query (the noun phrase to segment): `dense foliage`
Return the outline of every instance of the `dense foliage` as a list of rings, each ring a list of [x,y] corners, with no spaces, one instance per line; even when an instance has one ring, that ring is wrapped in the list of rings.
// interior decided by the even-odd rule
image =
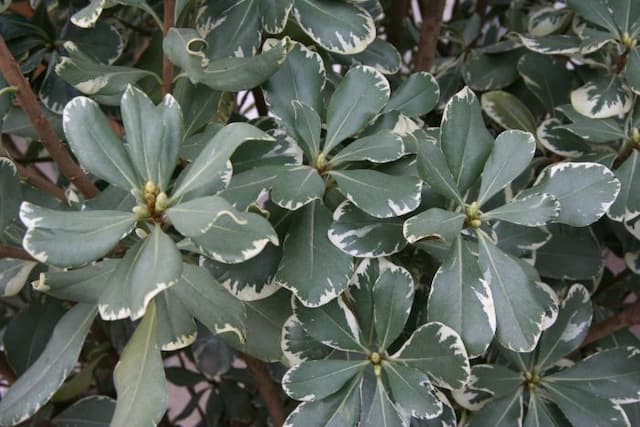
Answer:
[[[384,0],[123,0],[59,1],[3,2],[0,17],[0,104],[3,150],[0,162],[0,323],[2,329],[0,425],[111,426],[181,425],[234,426],[617,426],[640,425],[640,341],[627,327],[640,323],[640,190],[640,2],[633,0],[502,1]],[[183,406],[172,399],[182,391],[189,397]]]

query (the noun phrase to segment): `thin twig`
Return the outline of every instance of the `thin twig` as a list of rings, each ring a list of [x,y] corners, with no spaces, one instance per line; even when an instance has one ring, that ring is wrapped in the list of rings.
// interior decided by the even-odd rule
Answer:
[[[583,347],[608,336],[616,332],[634,325],[640,324],[640,299],[628,305],[621,311],[610,318],[591,327],[587,336],[581,346]]]
[[[89,177],[74,160],[69,153],[47,119],[37,98],[22,73],[18,64],[6,45],[4,38],[0,36],[0,70],[9,84],[16,87],[18,91],[16,95],[22,108],[29,118],[42,143],[57,164],[61,172],[70,182],[74,184],[85,197],[92,198],[98,194],[98,190]]]
[[[255,103],[256,108],[260,116],[268,116],[268,107],[265,100],[261,89],[257,87],[252,90],[252,92]]]
[[[10,258],[26,260],[31,261],[35,261],[35,259],[21,247],[0,244],[0,258]]]
[[[170,61],[167,55],[163,55],[163,65],[162,74],[163,80],[162,91],[163,95],[171,93],[172,89],[173,73],[173,65]],[[175,16],[175,0],[164,0],[164,11],[163,34],[166,37],[170,28],[174,26]]]
[[[279,389],[274,382],[268,370],[263,362],[247,354],[241,353],[240,357],[245,361],[255,380],[257,388],[265,404],[274,426],[279,427],[283,425],[286,417],[282,401],[279,396]]]
[[[446,0],[424,0],[423,13],[423,20],[420,39],[414,65],[415,71],[430,71],[436,52],[438,39],[440,34]]]
[[[67,202],[67,198],[64,190],[56,185],[44,176],[39,169],[31,165],[23,165],[16,159],[16,155],[19,154],[13,143],[8,135],[2,135],[2,142],[8,154],[13,158],[16,169],[22,180],[54,196],[66,204]]]

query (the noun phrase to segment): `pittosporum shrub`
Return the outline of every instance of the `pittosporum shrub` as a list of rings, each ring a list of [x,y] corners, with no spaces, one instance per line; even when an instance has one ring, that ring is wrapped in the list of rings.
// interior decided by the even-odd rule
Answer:
[[[3,2],[0,18],[0,105],[3,155],[0,160],[1,425],[110,426],[187,425],[212,426],[640,426],[640,345],[630,326],[640,323],[640,165],[640,2],[633,0],[500,1],[386,0],[59,1]]]

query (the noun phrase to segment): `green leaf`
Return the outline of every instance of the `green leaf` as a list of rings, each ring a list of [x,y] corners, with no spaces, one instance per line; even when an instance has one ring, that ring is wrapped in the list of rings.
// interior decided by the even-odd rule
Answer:
[[[571,92],[571,103],[577,112],[587,117],[592,118],[599,119],[618,116],[626,113],[631,109],[632,105],[631,95],[621,79],[604,75],[590,81],[581,87]]]
[[[463,194],[478,178],[485,163],[491,152],[494,143],[493,139],[486,129],[483,121],[480,105],[475,95],[468,87],[459,92],[447,103],[442,120],[440,138],[441,146],[458,191]]]
[[[383,370],[388,388],[393,399],[397,406],[410,413],[411,417],[421,419],[431,419],[436,417],[443,412],[443,403],[437,398],[427,375],[416,369],[392,362],[383,365]]]
[[[198,156],[190,165],[180,177],[176,185],[176,189],[172,195],[171,200],[177,200],[182,196],[189,192],[194,191],[206,186],[210,185],[212,181],[217,180],[217,176],[211,172],[223,170],[234,151],[243,143],[250,140],[273,141],[273,138],[259,129],[251,125],[244,123],[233,123],[224,127],[219,131],[215,135],[202,150]]]
[[[83,398],[79,400],[54,417],[52,420],[57,427],[109,427],[115,408],[116,402],[111,397],[95,395]]]
[[[157,317],[155,304],[151,304],[147,312],[122,352],[120,359],[114,371],[114,383],[117,394],[116,409],[110,425],[115,426],[127,425],[132,426],[154,425],[158,423],[167,409],[168,400],[166,379],[165,378],[161,353],[156,337],[157,325]]]
[[[549,384],[555,388],[566,390],[571,389],[598,396],[617,402],[625,402],[638,401],[640,397],[640,391],[637,386],[640,376],[640,353],[635,347],[619,347],[596,353],[568,368],[545,377]]]
[[[362,130],[382,109],[389,99],[390,93],[389,83],[383,75],[371,67],[363,66],[357,66],[350,69],[340,82],[329,102],[327,113],[327,133],[323,149],[323,153],[327,154],[341,142]]]
[[[440,91],[438,83],[432,75],[426,72],[418,72],[410,75],[393,93],[383,112],[398,111],[410,117],[418,117],[428,113],[436,106],[440,95]]]
[[[125,47],[123,38],[115,25],[104,22],[98,22],[91,28],[87,29],[71,25],[66,29],[65,39],[74,42],[79,49],[98,62],[110,64],[114,63],[122,53]]]
[[[351,257],[343,252],[332,244],[327,235],[332,220],[330,211],[319,201],[315,201],[300,209],[292,221],[283,244],[283,257],[274,280],[278,284],[292,291],[303,304],[310,307],[316,307],[325,304],[340,295],[346,288],[353,269]]]
[[[420,175],[432,188],[440,194],[450,199],[454,200],[460,205],[464,204],[456,183],[440,145],[425,139],[418,146],[418,157],[417,168]]]
[[[545,277],[563,280],[584,280],[596,278],[602,274],[605,264],[605,260],[602,255],[602,248],[592,229],[586,227],[582,228],[571,227],[559,224],[550,224],[547,228],[551,234],[550,238],[542,247],[535,249],[535,266],[541,275]]]
[[[51,271],[41,274],[38,281],[32,283],[34,289],[52,296],[56,298],[91,304],[96,304],[104,290],[104,284],[115,269],[119,262],[117,259],[104,259],[103,261],[96,263],[77,269],[65,271]]]
[[[515,96],[507,92],[501,91],[491,91],[483,94],[481,98],[481,104],[484,111],[488,116],[506,130],[512,129],[524,131],[532,133],[536,131],[536,121],[533,115],[526,105]]]
[[[516,197],[504,205],[482,214],[481,218],[483,219],[508,221],[512,223],[530,227],[542,226],[556,219],[560,212],[560,204],[554,196],[546,193],[535,193],[522,197]]]
[[[627,59],[626,65],[624,71],[624,75],[626,82],[629,86],[632,91],[636,94],[640,94],[640,49],[636,48],[630,50]]]
[[[535,139],[531,133],[514,130],[502,132],[497,138],[490,154],[487,159],[482,172],[480,191],[478,198],[478,203],[481,206],[499,191],[505,187],[520,175],[527,167],[530,163],[535,153],[536,148]]]
[[[37,264],[36,262],[10,258],[2,258],[0,261],[0,296],[8,297],[17,295],[23,288],[28,279],[31,272]]]
[[[550,367],[560,359],[578,348],[586,336],[592,319],[592,308],[589,293],[583,285],[579,284],[574,284],[569,290],[560,307],[559,315],[553,325],[544,332],[538,345],[538,349],[536,366],[541,368]]]
[[[56,325],[65,312],[64,308],[60,302],[50,298],[43,299],[35,298],[24,309],[16,314],[6,326],[2,341],[7,362],[19,377],[34,363],[41,354],[47,344]]]
[[[522,56],[518,62],[518,71],[528,89],[541,101],[548,111],[553,112],[553,109],[558,106],[568,104],[570,101],[567,88],[571,87],[573,78],[571,71],[567,70],[565,63],[557,59],[550,55],[546,55],[534,53],[528,53]]]
[[[246,327],[246,334],[245,341],[241,342],[237,334],[224,334],[220,337],[234,348],[265,361],[286,363],[281,346],[281,335],[285,321],[292,315],[291,304],[291,292],[280,290],[268,298],[244,303],[246,308],[247,318],[245,323]]]
[[[0,240],[2,240],[2,232],[11,224],[17,222],[21,201],[24,199],[16,167],[12,161],[5,157],[0,157],[0,185],[2,185],[3,190],[0,196]]]
[[[276,292],[280,287],[272,282],[281,259],[282,250],[274,245],[268,244],[263,250],[260,255],[238,264],[227,264],[207,259],[201,259],[200,265],[208,270],[220,283],[224,288],[237,298],[243,301],[252,301],[262,299],[268,297]]]
[[[586,153],[591,151],[590,146],[571,130],[564,126],[560,120],[556,118],[549,118],[541,123],[536,133],[537,139],[543,146],[553,153],[557,154],[564,157],[573,158],[579,157]],[[596,121],[593,119],[588,119],[584,122],[591,122]]]
[[[384,352],[403,331],[411,310],[414,294],[414,284],[413,279],[407,270],[395,265],[383,258],[377,258],[370,262],[377,263],[378,277],[372,289],[373,295],[373,314],[379,352]]]
[[[316,308],[309,308],[299,305],[294,306],[294,312],[306,332],[316,340],[330,347],[345,351],[350,351],[368,354],[368,350],[361,342],[361,332],[356,318],[346,305],[342,298],[338,298],[320,307]]]
[[[77,304],[64,315],[58,323],[48,343],[41,355],[29,369],[11,387],[0,402],[0,425],[16,425],[32,416],[45,404],[62,384],[75,365],[86,336],[96,315],[96,309],[95,305]]]
[[[616,118],[600,119],[595,119],[586,117],[577,112],[571,105],[567,105],[555,108],[568,118],[573,123],[565,124],[557,123],[561,129],[565,129],[570,132],[590,142],[597,143],[601,143],[626,138],[625,133],[619,122]]]
[[[58,211],[41,207],[25,201],[21,206],[20,216],[27,229],[23,242],[24,248],[35,258],[41,262],[64,267],[81,266],[104,256],[124,237],[129,234],[136,224],[135,214],[118,211]]]
[[[515,372],[513,369],[500,365],[479,364],[473,366],[470,381],[467,385],[468,389],[488,392],[495,398],[499,398],[505,396],[511,397],[519,392],[518,390],[523,383],[523,376],[520,370],[525,368],[522,366],[517,366]],[[501,348],[501,355],[507,351]]]
[[[401,417],[398,409],[391,400],[381,379],[377,378],[374,397],[369,410],[365,424],[372,427],[402,427],[405,423]]]
[[[310,427],[337,427],[352,426],[357,424],[360,413],[360,389],[361,379],[356,377],[336,393],[322,400],[313,402],[304,402],[297,407],[294,411],[290,413],[285,422],[283,427],[293,427],[303,425]]]
[[[577,36],[561,34],[559,35],[551,35],[543,37],[529,37],[518,33],[518,35],[523,45],[528,49],[539,54],[552,55],[573,55],[579,53],[581,49],[581,40]]]
[[[183,125],[182,112],[179,105],[171,95],[166,95],[160,105],[155,106],[146,94],[140,90],[129,86],[122,97],[121,108],[127,143],[127,149],[140,177],[146,182],[150,181],[163,191],[167,189],[169,180],[177,164],[179,150],[183,137]]]
[[[618,195],[621,186],[620,182],[608,168],[596,163],[585,162],[581,163],[565,162],[553,165],[544,169],[528,193],[548,193],[555,197],[560,203],[560,211],[557,221],[563,223],[577,227],[587,226],[601,218],[613,203]]]
[[[535,392],[530,393],[527,414],[525,418],[523,426],[526,427],[562,427],[566,425],[563,417],[559,420],[560,416],[557,407],[553,406],[541,396],[543,393],[533,391]]]
[[[320,360],[325,358],[332,350],[332,349],[318,342],[305,331],[297,316],[293,315],[288,318],[283,327],[282,334],[281,346],[287,360],[292,366],[308,360]]]
[[[567,5],[580,16],[584,19],[611,32],[614,35],[619,35],[619,29],[605,1],[597,0],[567,0]]]
[[[360,374],[370,363],[368,359],[362,360],[318,360],[306,361],[288,370],[282,378],[282,386],[287,395],[294,399],[304,401],[314,401],[323,399],[333,394],[339,390],[355,376]]]
[[[420,205],[422,183],[420,179],[409,176],[392,176],[374,170],[354,169],[339,171],[329,171],[330,175],[335,179],[342,194],[355,205],[370,215],[379,218],[389,218],[403,215],[416,209]]]
[[[572,16],[571,12],[568,8],[557,9],[553,7],[544,7],[531,14],[527,27],[529,33],[532,35],[537,37],[549,35],[560,31],[570,23]]]
[[[480,355],[487,349],[493,338],[496,328],[496,317],[492,295],[487,282],[483,277],[476,258],[463,238],[459,236],[454,239],[452,248],[434,277],[429,295],[427,310],[427,320],[432,321],[439,321],[449,326],[459,334],[465,344],[470,357]]]
[[[621,426],[629,427],[629,422],[626,415],[620,406],[606,399],[598,397],[590,393],[575,388],[547,384],[545,387],[550,399],[559,407],[562,412],[573,425],[591,425],[616,427]]]
[[[234,175],[226,189],[218,193],[218,195],[228,201],[235,207],[240,210],[245,210],[250,206],[255,204],[259,196],[270,189],[273,181],[278,175],[282,168],[277,166],[262,166]]]
[[[400,54],[393,44],[380,38],[375,38],[367,47],[364,51],[348,56],[337,55],[340,62],[344,62],[350,65],[363,65],[370,66],[385,74],[394,74],[399,71],[402,61]]]
[[[374,163],[385,163],[397,160],[406,155],[402,137],[397,134],[387,130],[383,130],[372,135],[365,136],[354,141],[338,152],[329,162],[333,167],[346,162],[367,161]]]
[[[417,369],[427,374],[438,386],[449,389],[460,389],[469,380],[470,368],[466,350],[462,341],[456,332],[449,327],[439,322],[429,322],[417,328],[411,336],[397,352],[391,356],[392,362],[397,362]]]
[[[294,0],[267,0],[260,3],[262,14],[261,18],[263,27],[268,33],[277,34],[283,31],[285,27],[289,13],[293,5]]]
[[[245,338],[245,332],[246,311],[241,301],[237,300],[214,279],[204,268],[184,263],[182,273],[178,282],[174,287],[170,289],[171,295],[177,297],[189,312],[213,333],[220,334],[229,332],[235,334],[242,343]]]
[[[63,46],[70,56],[63,57],[55,67],[55,73],[63,80],[81,92],[92,97],[98,102],[109,105],[119,105],[121,97],[128,85],[133,84],[145,78],[152,78],[159,83],[159,77],[153,72],[139,68],[128,67],[124,66],[106,65],[98,62],[80,50],[78,46],[71,41],[66,41]]]
[[[608,208],[607,215],[612,219],[621,222],[626,222],[631,220],[640,215],[640,196],[636,190],[640,184],[640,168],[638,162],[640,154],[637,150],[633,150],[629,157],[616,169],[615,173],[621,184],[620,192],[614,203]]]
[[[333,221],[328,231],[328,238],[334,245],[344,252],[352,256],[364,258],[390,255],[399,252],[407,245],[402,232],[403,222],[401,218],[380,219],[370,216],[356,207],[350,201],[345,201],[334,210]]]
[[[409,243],[415,243],[421,240],[439,240],[448,243],[454,242],[462,229],[466,218],[466,214],[452,212],[438,208],[431,208],[407,219],[403,226],[403,234]]]
[[[163,42],[163,50],[172,63],[181,68],[192,83],[201,83],[215,90],[228,91],[237,91],[255,87],[263,82],[276,71],[287,55],[289,40],[286,39],[278,43],[273,44],[271,48],[256,56],[241,58],[230,57],[221,59],[211,60],[204,55],[207,43],[196,30],[188,28],[171,28]]]
[[[227,263],[239,263],[247,260],[259,254],[269,242],[278,246],[278,237],[268,221],[259,214],[238,211],[225,200],[217,196],[209,196],[195,199],[175,206],[165,211],[168,217],[179,232],[190,239],[198,248],[216,261]]]
[[[70,147],[84,168],[96,176],[126,191],[140,188],[142,183],[140,178],[136,172],[123,143],[116,137],[108,121],[95,102],[85,97],[76,97],[66,105],[63,115],[63,127]],[[86,126],[89,122],[92,126]]]
[[[299,42],[292,42],[292,47],[286,59],[274,74],[262,85],[266,101],[270,107],[270,111],[283,122],[286,128],[290,129],[294,128],[294,118],[296,114],[292,101],[297,101],[305,105],[309,109],[321,114],[324,110],[322,91],[325,85],[326,74],[323,60],[318,53],[311,50]]]
[[[297,136],[297,142],[306,156],[309,162],[315,162],[320,151],[321,125],[321,120],[316,110],[301,102],[295,100],[291,102],[293,113],[293,117],[291,127],[292,133]]]
[[[338,2],[327,0],[294,0],[293,15],[304,32],[315,42],[328,51],[340,54],[354,54],[363,51],[375,38],[376,33],[374,21],[366,10],[354,4]]]
[[[549,294],[529,277],[518,261],[504,253],[488,241],[480,232],[478,235],[480,244],[479,261],[484,276],[490,287],[494,302],[497,322],[496,335],[500,343],[510,350],[521,352],[530,351],[534,348],[542,332],[545,313],[549,308]]]
[[[515,394],[502,397],[494,400],[487,404],[482,409],[473,413],[468,427],[480,427],[487,426],[504,427],[519,426],[523,417],[523,408],[522,404],[523,397],[522,393],[519,389]]]
[[[254,55],[259,47],[261,40],[261,26],[260,22],[261,16],[261,2],[253,0],[225,0],[221,1],[204,2],[203,6],[198,10],[197,21],[197,29],[207,40],[207,56],[213,59],[228,57],[244,57]]]
[[[519,49],[509,51],[489,54],[480,52],[477,50],[472,50],[470,54],[465,60],[462,69],[462,76],[466,84],[471,88],[478,91],[483,91],[501,89],[508,86],[519,78],[516,66],[518,58],[522,55],[522,51]]]
[[[197,328],[192,316],[180,299],[175,287],[172,287],[158,294],[154,299],[156,305],[157,315],[157,333],[156,335],[157,343],[163,351],[168,351],[179,350],[192,344],[196,338],[197,332]]]
[[[294,211],[311,202],[322,198],[325,190],[325,182],[314,168],[305,165],[301,165],[285,169],[277,176],[272,185],[271,200],[277,205],[288,210]]]
[[[156,225],[149,235],[129,249],[109,277],[105,285],[105,290],[99,299],[99,309],[101,317],[106,320],[115,320],[129,317],[133,320],[138,319],[144,315],[148,305],[155,295],[172,286],[177,282],[182,270],[182,262],[181,255],[172,239],[161,230],[160,226]]]

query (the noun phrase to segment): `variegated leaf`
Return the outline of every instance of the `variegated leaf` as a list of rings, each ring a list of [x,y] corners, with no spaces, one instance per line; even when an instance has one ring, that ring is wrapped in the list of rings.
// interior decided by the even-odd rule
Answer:
[[[330,175],[335,179],[342,194],[355,205],[370,215],[379,218],[389,218],[403,215],[416,209],[420,205],[422,183],[420,179],[409,176],[393,176],[372,170],[352,169],[353,170],[330,171]]]
[[[325,0],[294,0],[293,15],[304,32],[323,48],[331,52],[342,54],[354,54],[363,51],[375,38],[376,32],[373,19],[366,10],[355,4],[336,2]]]
[[[403,221],[399,218],[382,219],[373,217],[360,210],[349,201],[345,201],[336,208],[333,215],[333,222],[329,228],[328,237],[334,245],[349,255],[366,258],[370,257],[387,256],[399,252],[407,245],[402,233]]]
[[[182,262],[181,255],[172,239],[156,225],[150,234],[130,248],[106,281],[104,293],[99,298],[99,309],[101,317],[106,320],[115,320],[129,317],[133,320],[141,318],[144,314],[153,297],[162,291],[176,284],[182,270]]]
[[[473,255],[467,243],[460,235],[454,241],[450,252],[434,277],[429,295],[427,312],[429,321],[440,321],[456,330],[464,342],[470,357],[474,357],[483,353],[492,341],[496,328],[496,317],[493,298],[487,282],[484,278],[478,264],[477,257]]]
[[[58,211],[41,207],[27,202],[22,203],[20,213],[21,220],[28,228],[23,240],[23,246],[32,256],[41,262],[63,267],[81,266],[104,256],[123,238],[131,232],[136,223],[136,216],[130,212],[98,210],[92,211]]]
[[[331,212],[319,201],[315,201],[298,210],[291,224],[283,245],[283,256],[274,281],[278,284],[292,291],[303,304],[310,307],[316,307],[327,303],[340,295],[346,288],[353,269],[351,257],[343,252],[332,244],[327,235],[331,222]]]

